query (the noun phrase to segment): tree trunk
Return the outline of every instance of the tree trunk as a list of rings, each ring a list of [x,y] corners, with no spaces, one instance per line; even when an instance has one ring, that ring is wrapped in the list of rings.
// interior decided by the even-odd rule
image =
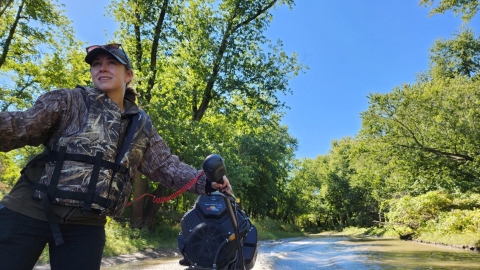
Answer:
[[[157,67],[157,56],[160,36],[163,29],[163,23],[165,19],[165,14],[166,16],[169,0],[164,0],[163,3],[161,12],[156,24],[153,38],[152,39],[152,48],[150,58],[150,70],[151,74],[148,79],[147,86],[146,97],[147,103],[150,103],[152,96],[152,90],[156,81]]]
[[[23,8],[25,1],[22,1],[19,7],[14,21],[9,31],[9,34],[5,42],[4,42],[2,54],[0,56],[0,68],[2,67],[5,62],[9,49],[11,43],[20,19]]]
[[[148,200],[145,210],[144,222],[145,222],[146,227],[147,227],[151,229],[154,223],[155,217],[159,209],[161,208],[162,204],[158,203],[154,203],[152,200]],[[163,197],[167,195],[166,192],[167,192],[166,188],[161,185],[159,185],[157,189],[153,192],[153,195],[158,198]]]
[[[132,227],[137,228],[143,227],[145,223],[143,218],[144,212],[145,198],[142,198],[132,204],[132,212],[130,222],[132,226]],[[146,179],[142,177],[142,174],[138,172],[135,177],[134,182],[134,199],[135,199],[141,196],[147,192],[147,188],[148,184]]]
[[[11,4],[13,3],[13,0],[8,0],[5,5],[5,6],[2,7],[3,3],[0,2],[0,9],[1,7],[0,13],[0,17],[4,14],[6,10],[10,5]]]

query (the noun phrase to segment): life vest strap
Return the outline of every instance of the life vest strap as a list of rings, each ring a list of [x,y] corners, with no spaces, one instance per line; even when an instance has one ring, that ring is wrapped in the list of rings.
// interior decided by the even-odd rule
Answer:
[[[92,156],[83,154],[79,154],[65,153],[64,156],[64,160],[80,162],[94,165],[96,161],[96,156]],[[119,173],[123,174],[127,172],[128,168],[122,165],[112,162],[105,160],[101,160],[100,166],[104,168],[110,169],[114,171],[115,173]],[[48,155],[36,161],[37,162],[41,161],[42,162],[50,162],[57,161],[61,151],[50,150]],[[62,148],[64,147],[59,147]]]
[[[57,189],[55,194],[57,199],[69,199],[77,201],[84,202],[86,199],[86,193],[77,191],[77,192],[58,189]],[[94,194],[92,201],[92,203],[98,204],[100,206],[106,208],[108,208],[108,203],[109,199],[100,196],[96,194]],[[29,183],[37,190],[43,193],[45,193],[47,189],[47,186],[43,185],[44,184],[33,183]]]
[[[64,243],[64,242],[60,229],[59,225],[56,220],[52,207],[51,203],[46,194],[44,194],[44,195],[41,202],[43,210],[44,210],[51,230],[53,235],[56,246],[58,246]]]
[[[101,162],[103,157],[103,153],[101,152],[97,152],[95,158],[95,160],[90,179],[89,183],[85,197],[84,205],[82,209],[82,214],[86,215],[90,215],[92,211],[91,212],[91,207],[94,195],[95,195],[96,186],[98,182],[98,178],[101,165]]]
[[[59,151],[57,157],[53,173],[51,178],[51,182],[47,190],[47,196],[50,202],[51,201],[55,198],[55,192],[57,189],[57,187],[61,170],[63,166],[65,156],[67,148],[66,146],[62,146]]]

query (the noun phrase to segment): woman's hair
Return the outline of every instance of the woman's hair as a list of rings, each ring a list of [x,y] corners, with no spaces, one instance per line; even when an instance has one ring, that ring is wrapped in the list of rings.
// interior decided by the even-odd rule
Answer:
[[[133,88],[129,86],[132,82],[134,79],[134,75],[130,81],[126,83],[125,98],[127,98],[133,101],[134,102],[136,102],[137,97],[140,97],[140,94],[136,92]],[[128,67],[126,66],[125,66],[127,70],[128,72]]]
[[[128,83],[125,91],[125,98],[129,99],[135,102],[136,102],[136,98],[140,96],[134,89],[128,86]]]

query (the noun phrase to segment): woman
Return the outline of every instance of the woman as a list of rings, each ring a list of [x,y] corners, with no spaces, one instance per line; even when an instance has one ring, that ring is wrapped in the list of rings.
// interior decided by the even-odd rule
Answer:
[[[49,246],[51,269],[99,269],[105,242],[104,226],[107,216],[116,216],[122,213],[131,193],[131,182],[138,170],[152,180],[174,189],[180,189],[197,176],[198,180],[188,191],[198,194],[203,194],[219,189],[223,191],[231,188],[226,176],[223,184],[209,182],[199,171],[179,161],[178,157],[171,154],[169,149],[152,124],[148,115],[135,104],[135,92],[127,86],[133,77],[131,62],[120,44],[88,46],[85,60],[90,66],[90,72],[95,88],[78,87],[74,89],[63,89],[52,91],[40,96],[33,107],[25,111],[0,113],[0,151],[7,151],[27,145],[44,145],[46,150],[31,161],[22,171],[21,177],[9,194],[4,197],[0,204],[0,269],[32,269],[47,242]]]

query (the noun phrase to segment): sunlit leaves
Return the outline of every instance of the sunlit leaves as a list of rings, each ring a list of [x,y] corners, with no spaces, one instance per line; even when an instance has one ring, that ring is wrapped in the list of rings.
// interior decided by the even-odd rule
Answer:
[[[451,190],[458,188],[465,190],[472,188],[476,185],[474,180],[479,172],[475,169],[477,149],[480,139],[476,132],[480,115],[477,98],[480,93],[479,81],[472,81],[462,77],[404,86],[386,94],[374,94],[370,96],[371,105],[367,111],[362,114],[363,124],[361,132],[361,136],[368,136],[369,140],[382,142],[397,159],[405,160],[402,164],[408,166],[404,169],[410,172],[410,181],[423,181],[422,186],[428,190],[440,188],[445,188]]]
[[[440,79],[445,77],[452,78],[456,76],[464,76],[479,79],[480,77],[480,38],[475,36],[473,30],[469,29],[465,29],[455,35],[454,39],[446,40],[437,40],[431,49],[430,57],[431,61],[431,70],[432,76]]]
[[[431,15],[439,13],[444,13],[449,10],[451,10],[457,15],[462,14],[462,20],[468,21],[474,17],[477,13],[480,7],[480,4],[478,0],[441,0],[437,1],[433,0],[420,0],[419,4],[425,6],[434,6],[430,13]]]
[[[55,88],[70,87],[88,82],[87,66],[82,60],[78,49],[82,44],[75,39],[73,30],[68,20],[60,9],[61,7],[53,1],[47,0],[37,0],[23,1],[18,0],[8,2],[6,6],[2,6],[4,12],[0,15],[0,58],[5,60],[0,62],[0,110],[23,109],[30,106],[39,94]]]

